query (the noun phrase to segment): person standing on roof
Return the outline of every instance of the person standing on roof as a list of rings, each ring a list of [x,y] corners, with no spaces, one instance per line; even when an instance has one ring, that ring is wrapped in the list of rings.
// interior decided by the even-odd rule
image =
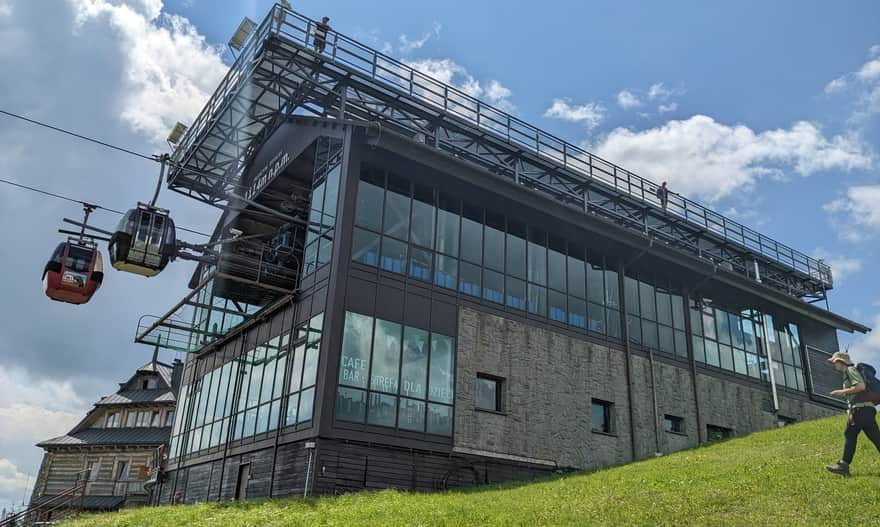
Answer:
[[[661,186],[657,188],[656,193],[657,198],[660,200],[662,208],[665,210],[667,208],[668,200],[668,193],[667,184],[664,180],[661,185]]]
[[[880,430],[876,421],[876,410],[873,402],[858,402],[857,395],[866,390],[866,383],[857,368],[852,364],[849,354],[844,352],[835,352],[829,360],[833,368],[843,375],[843,388],[830,392],[830,396],[846,398],[849,407],[847,424],[844,432],[845,442],[843,457],[834,465],[826,465],[826,470],[847,477],[851,476],[849,468],[855,453],[859,434],[863,431],[880,452]]]
[[[316,52],[323,53],[324,49],[325,49],[327,32],[332,29],[329,25],[329,17],[324,16],[319,24],[317,24],[314,35],[314,48]]]

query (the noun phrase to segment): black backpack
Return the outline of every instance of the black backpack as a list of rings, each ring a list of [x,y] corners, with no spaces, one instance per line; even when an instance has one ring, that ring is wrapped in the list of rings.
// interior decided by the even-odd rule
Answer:
[[[855,367],[862,377],[866,386],[866,390],[856,395],[855,402],[873,402],[875,405],[880,404],[880,380],[877,379],[875,368],[869,364],[865,363],[858,363]]]

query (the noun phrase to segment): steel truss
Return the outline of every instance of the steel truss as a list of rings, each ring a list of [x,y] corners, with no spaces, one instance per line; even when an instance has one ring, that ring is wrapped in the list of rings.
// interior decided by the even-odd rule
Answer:
[[[178,146],[168,178],[169,188],[210,204],[225,202],[240,187],[242,174],[261,145],[289,115],[306,114],[374,122],[481,167],[580,210],[607,219],[718,265],[722,269],[751,277],[789,295],[812,302],[825,299],[834,282],[829,266],[682,196],[669,192],[666,208],[656,196],[657,185],[432,78],[339,33],[328,33],[325,51],[319,54],[310,48],[316,22],[276,5],[255,32],[240,56]]]

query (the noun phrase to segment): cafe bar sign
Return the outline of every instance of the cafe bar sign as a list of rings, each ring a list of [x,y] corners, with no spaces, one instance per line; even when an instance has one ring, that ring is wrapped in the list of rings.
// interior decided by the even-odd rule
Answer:
[[[262,192],[291,162],[290,154],[283,150],[276,153],[271,159],[257,174],[245,195],[246,200],[251,200]]]

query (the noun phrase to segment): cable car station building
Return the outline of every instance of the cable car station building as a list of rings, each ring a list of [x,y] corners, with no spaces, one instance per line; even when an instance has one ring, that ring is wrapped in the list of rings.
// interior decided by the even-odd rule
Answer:
[[[834,286],[829,266],[674,193],[665,208],[656,197],[657,185],[416,71],[341,34],[329,32],[322,53],[313,49],[315,22],[276,6],[250,37],[227,77],[176,147],[168,177],[169,188],[224,209],[215,231],[216,259],[201,263],[183,300],[164,316],[144,319],[136,340],[189,352],[159,500],[167,504],[177,492],[184,502],[311,494],[386,487],[427,490],[620,464],[729,437],[840,412],[841,404],[825,396],[839,381],[824,359],[838,349],[837,330],[867,332],[869,328],[827,310],[827,292]]]

